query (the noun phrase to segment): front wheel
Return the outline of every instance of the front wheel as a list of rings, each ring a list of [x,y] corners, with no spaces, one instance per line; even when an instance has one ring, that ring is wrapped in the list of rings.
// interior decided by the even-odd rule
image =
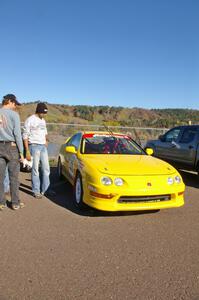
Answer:
[[[74,202],[75,206],[81,209],[85,208],[84,207],[83,198],[83,188],[81,175],[78,173],[76,177],[74,188]]]

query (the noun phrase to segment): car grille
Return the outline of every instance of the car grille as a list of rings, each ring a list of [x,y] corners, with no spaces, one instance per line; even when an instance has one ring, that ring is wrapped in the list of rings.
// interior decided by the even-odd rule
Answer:
[[[118,203],[122,203],[143,202],[154,202],[167,201],[171,200],[171,195],[167,194],[165,195],[158,195],[142,196],[122,196],[118,199]]]

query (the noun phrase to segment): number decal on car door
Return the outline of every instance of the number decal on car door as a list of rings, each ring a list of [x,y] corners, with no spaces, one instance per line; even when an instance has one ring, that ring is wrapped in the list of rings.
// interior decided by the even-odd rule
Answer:
[[[69,176],[73,178],[74,178],[75,174],[75,167],[74,169],[75,163],[76,155],[71,155],[70,159],[69,160]]]

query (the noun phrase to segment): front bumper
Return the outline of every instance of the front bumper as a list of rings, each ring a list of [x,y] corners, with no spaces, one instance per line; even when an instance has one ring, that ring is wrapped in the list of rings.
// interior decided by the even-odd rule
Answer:
[[[94,193],[89,189],[89,185],[86,186],[84,190],[84,197],[83,201],[88,205],[96,209],[106,211],[135,211],[154,210],[165,209],[169,208],[180,207],[184,205],[184,192],[185,188],[184,183],[177,186],[161,188],[159,186],[158,188],[145,190],[141,189],[130,189],[116,188],[108,190],[100,187],[96,188],[98,193]],[[110,198],[104,199],[102,195],[110,195]],[[137,199],[131,199],[136,196]]]
[[[84,202],[90,206],[99,210],[108,211],[135,211],[163,209],[178,207],[183,206],[184,204],[184,199],[183,194],[176,199],[174,200],[155,202],[144,202],[134,203],[136,202],[130,203],[120,203],[115,199],[102,199],[95,197],[91,196],[84,201]]]

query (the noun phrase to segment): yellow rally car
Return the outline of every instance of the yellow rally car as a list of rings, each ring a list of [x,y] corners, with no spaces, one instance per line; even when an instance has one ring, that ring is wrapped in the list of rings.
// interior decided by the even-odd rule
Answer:
[[[74,187],[74,201],[75,205],[81,208],[86,204],[97,209],[107,211],[128,211],[153,210],[166,208],[179,207],[184,204],[184,194],[185,186],[181,177],[177,170],[166,162],[151,156],[153,150],[149,148],[145,151],[134,141],[128,135],[109,132],[99,132],[79,132],[68,139],[61,147],[58,160],[58,173],[60,177],[64,176]]]

